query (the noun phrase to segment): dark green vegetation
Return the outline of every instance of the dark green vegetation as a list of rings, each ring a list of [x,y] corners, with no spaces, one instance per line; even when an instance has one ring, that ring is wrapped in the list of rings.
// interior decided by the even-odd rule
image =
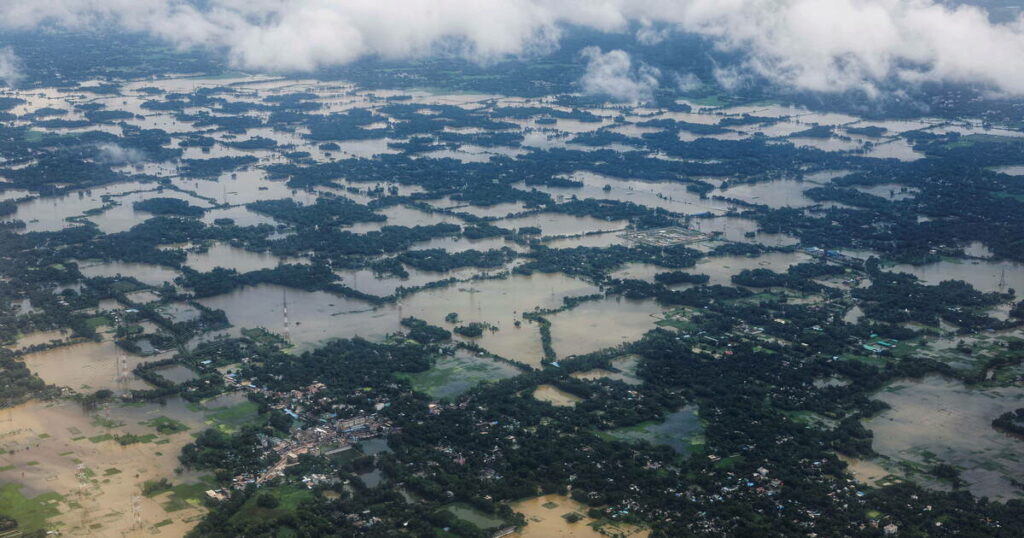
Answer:
[[[433,85],[527,95],[550,95],[554,83],[553,100],[506,108],[489,99],[467,108],[407,96],[369,97],[359,106],[334,112],[314,90],[258,91],[234,84],[200,83],[192,91],[137,90],[147,114],[193,128],[176,135],[100,102],[80,103],[85,120],[67,120],[49,106],[0,125],[0,151],[10,200],[0,202],[0,341],[0,406],[59,394],[24,366],[25,354],[67,344],[111,339],[129,354],[166,354],[133,368],[146,389],[95,389],[74,396],[85,408],[182,397],[194,406],[222,394],[246,393],[241,403],[209,414],[211,422],[179,455],[182,466],[207,471],[230,498],[209,503],[210,512],[193,531],[194,536],[487,536],[496,527],[524,523],[508,503],[540,493],[569,493],[596,516],[649,526],[654,536],[877,536],[891,523],[904,535],[1019,536],[1024,532],[1022,501],[996,502],[970,494],[969,474],[941,461],[929,468],[933,477],[962,487],[947,493],[913,484],[858,486],[839,457],[874,458],[873,435],[861,422],[886,410],[872,395],[898,380],[938,373],[974,385],[1010,384],[1020,378],[1022,306],[1011,285],[978,289],[962,280],[927,281],[887,269],[890,262],[972,261],[966,253],[977,240],[1002,260],[1024,260],[1024,182],[989,168],[1020,163],[1021,139],[802,123],[795,137],[870,136],[908,144],[926,158],[903,161],[794,145],[784,137],[741,136],[738,126],[770,127],[796,119],[722,113],[713,125],[592,113],[595,102],[564,92],[579,75],[566,56],[556,60],[486,69],[432,61],[380,70],[356,65],[341,74],[365,88]],[[642,303],[665,311],[658,328],[615,348],[579,355],[558,333],[586,304],[614,310]],[[420,293],[476,296],[485,283],[508,282],[510,289],[482,300],[503,300],[552,275],[571,277],[575,295],[552,288],[548,304],[509,307],[502,320],[473,318],[472,309],[436,301],[444,318],[409,313]],[[301,309],[291,293],[327,298],[304,322],[326,321],[323,339],[309,338],[297,321],[286,339],[276,310],[265,328],[239,327],[238,337],[212,337],[238,321],[203,302],[279,286],[248,310]],[[70,95],[130,92],[116,83],[83,91],[74,81],[94,76],[150,76],[127,36],[115,42],[127,46],[104,74],[51,57],[32,72],[31,84],[60,84]],[[687,226],[708,213],[753,223],[743,242],[645,244],[620,241],[619,232]],[[25,498],[13,484],[2,486],[0,511],[27,527],[43,528],[48,498]],[[493,339],[520,334],[534,337],[542,355],[529,368],[487,353]],[[101,159],[108,143],[174,170],[167,178]],[[188,54],[152,49],[161,73],[217,70]],[[786,207],[742,191],[792,184],[806,207]],[[873,257],[846,265],[801,253],[807,247],[860,249]],[[130,222],[118,208],[129,194],[162,189],[206,201],[203,207],[163,195],[135,202]],[[616,370],[615,358],[637,356],[636,384],[575,373]],[[467,145],[492,151],[485,160],[429,159],[427,151],[462,152]],[[574,396],[575,406],[557,407],[532,396],[542,384]],[[995,103],[984,118],[1019,126],[1020,110]],[[185,425],[160,416],[147,424],[161,435],[184,435]],[[238,255],[196,268],[213,245],[233,247]],[[672,95],[656,95],[657,114],[691,110]],[[993,418],[995,428],[1020,434],[1020,411]],[[706,102],[752,103],[753,95],[688,95]],[[60,339],[18,347],[18,341],[41,331],[62,331]],[[186,366],[196,377],[178,383],[160,374],[167,366]],[[628,263],[645,266],[654,277],[614,279]],[[276,473],[280,444],[305,449]],[[153,441],[149,435],[105,434],[124,445]],[[318,430],[355,434],[305,446]],[[145,494],[157,495],[177,487],[168,480],[143,485]],[[401,284],[390,288],[356,280],[359,272]],[[565,120],[595,128],[576,134],[556,129]],[[792,237],[798,245],[778,247],[761,236]],[[347,337],[376,323],[380,338]],[[361,144],[378,144],[387,152],[359,156]],[[524,142],[538,135],[555,142],[545,149]],[[655,129],[631,137],[615,127]],[[95,125],[120,124],[122,137]],[[33,51],[39,37],[18,36]],[[959,112],[977,111],[966,96]],[[864,316],[843,321],[855,305]],[[681,142],[679,130],[701,136]]]
[[[1024,407],[1015,411],[1005,413],[993,420],[992,424],[995,428],[1018,435],[1024,435]]]

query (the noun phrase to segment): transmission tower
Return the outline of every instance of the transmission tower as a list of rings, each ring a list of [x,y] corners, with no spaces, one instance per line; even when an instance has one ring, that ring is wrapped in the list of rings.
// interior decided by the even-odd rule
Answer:
[[[284,335],[286,341],[291,341],[290,334],[288,312],[287,305],[287,301],[286,290],[283,290],[283,313]]]
[[[117,367],[117,375],[116,379],[120,393],[127,393],[129,382],[131,378],[131,374],[127,364],[127,357],[122,351],[116,359]]]

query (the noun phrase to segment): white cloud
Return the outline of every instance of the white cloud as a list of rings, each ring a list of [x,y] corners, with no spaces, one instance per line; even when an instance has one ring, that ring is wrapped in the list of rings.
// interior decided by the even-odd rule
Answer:
[[[625,102],[637,102],[651,99],[653,91],[659,86],[660,70],[644,64],[634,67],[630,55],[622,50],[614,50],[604,53],[597,47],[592,46],[581,50],[581,56],[588,60],[586,71],[579,81],[586,94],[607,96],[613,100]]]
[[[636,32],[635,36],[637,41],[642,44],[651,46],[659,44],[665,41],[670,36],[670,29],[666,27],[653,25],[648,21],[642,21],[642,25]]]
[[[692,73],[674,73],[673,76],[676,86],[680,91],[685,93],[694,91],[700,89],[703,85],[703,83],[699,77]]]
[[[122,164],[132,164],[146,161],[145,155],[139,150],[132,148],[125,148],[117,144],[111,143],[98,145],[99,154],[98,159],[102,162],[115,165]]]
[[[24,77],[22,70],[22,63],[11,47],[6,47],[0,50],[0,79],[9,86],[17,86]]]
[[[664,44],[668,29],[701,34],[723,49],[741,53],[741,64],[722,68],[757,74],[786,87],[824,92],[860,89],[871,92],[892,82],[908,84],[930,81],[983,83],[1005,93],[1024,94],[1024,18],[1004,24],[991,23],[982,9],[967,6],[951,7],[933,0],[207,0],[197,4],[182,0],[0,0],[0,26],[30,28],[44,22],[73,27],[92,27],[109,22],[127,30],[148,32],[178,45],[226,49],[231,61],[239,67],[272,70],[306,70],[348,62],[365,56],[414,57],[445,51],[482,61],[508,55],[523,54],[556,46],[564,28],[572,25],[619,33],[638,27],[637,40],[647,44]]]
[[[744,88],[752,83],[750,75],[747,71],[737,66],[717,66],[713,69],[712,74],[719,86],[731,92]]]

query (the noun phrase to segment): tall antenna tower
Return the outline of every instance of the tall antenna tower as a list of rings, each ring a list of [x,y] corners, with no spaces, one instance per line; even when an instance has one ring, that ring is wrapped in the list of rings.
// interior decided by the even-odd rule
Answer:
[[[1006,282],[1005,267],[1003,267],[1001,271],[1001,275],[999,283],[999,289],[1002,290],[1006,288]]]
[[[117,358],[117,377],[116,379],[119,385],[126,385],[128,380],[130,379],[130,373],[127,364],[127,357],[122,351]]]
[[[289,322],[287,305],[287,301],[286,290],[283,290],[283,312],[284,334],[285,340],[291,342],[290,335]]]

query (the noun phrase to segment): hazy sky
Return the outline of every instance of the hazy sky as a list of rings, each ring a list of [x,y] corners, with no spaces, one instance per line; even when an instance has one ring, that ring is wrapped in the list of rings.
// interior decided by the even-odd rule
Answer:
[[[1024,22],[1020,18],[1004,23],[992,23],[982,9],[969,6],[952,7],[932,0],[207,0],[198,3],[179,0],[0,0],[0,25],[23,29],[46,23],[72,27],[92,27],[107,22],[128,30],[146,32],[181,46],[203,46],[225,52],[236,67],[276,71],[310,71],[322,66],[342,64],[364,56],[409,57],[445,51],[481,61],[509,55],[540,53],[558,46],[567,25],[578,25],[608,32],[633,32],[639,42],[656,46],[673,32],[699,33],[721,49],[741,52],[741,63],[720,67],[718,80],[728,85],[753,74],[796,89],[818,91],[862,89],[871,95],[880,83],[932,81],[984,83],[1003,93],[1024,94]],[[625,99],[646,95],[653,86],[691,79],[687,73],[661,73],[620,51],[585,50],[582,57],[591,67],[581,85]]]

